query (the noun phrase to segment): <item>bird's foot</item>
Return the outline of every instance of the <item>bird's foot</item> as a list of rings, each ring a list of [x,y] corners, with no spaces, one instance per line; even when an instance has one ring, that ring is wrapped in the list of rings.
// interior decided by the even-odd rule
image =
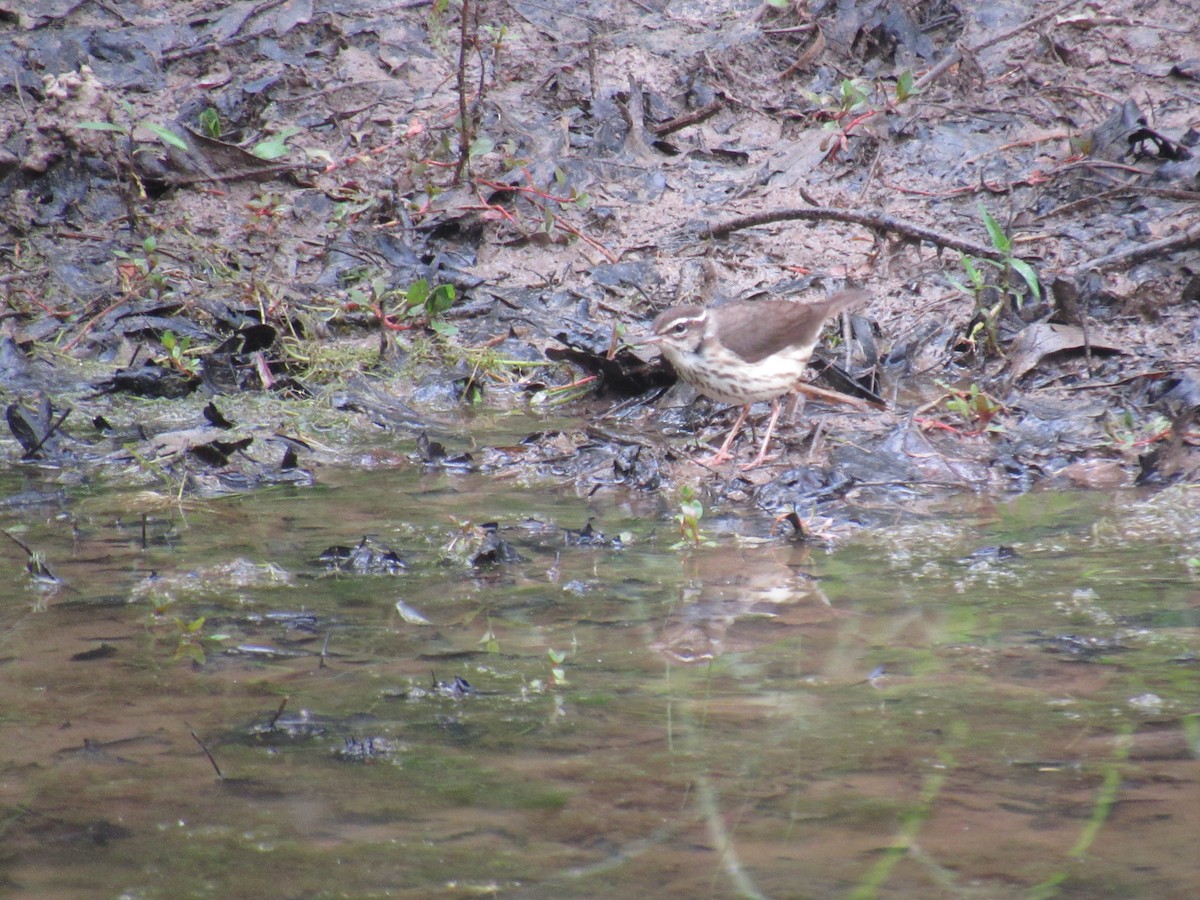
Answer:
[[[779,458],[779,454],[765,455],[761,452],[750,462],[739,466],[740,471],[748,471],[757,467],[765,462],[769,462],[774,461]]]
[[[697,464],[707,467],[716,467],[735,459],[735,455],[722,449],[717,451],[711,456],[703,459],[697,460]]]

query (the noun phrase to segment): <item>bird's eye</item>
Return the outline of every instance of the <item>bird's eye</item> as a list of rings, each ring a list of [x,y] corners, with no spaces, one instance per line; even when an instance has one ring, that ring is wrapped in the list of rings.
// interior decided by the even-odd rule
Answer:
[[[674,325],[672,329],[673,333],[680,336],[684,335],[687,331],[687,324],[683,322],[679,322]]]

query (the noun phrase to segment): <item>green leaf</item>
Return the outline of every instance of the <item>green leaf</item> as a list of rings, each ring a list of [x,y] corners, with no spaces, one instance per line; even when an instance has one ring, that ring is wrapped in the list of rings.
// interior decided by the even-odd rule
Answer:
[[[499,654],[499,641],[490,626],[478,642],[479,645],[484,645],[486,652],[490,654]]]
[[[471,143],[469,150],[469,157],[472,159],[485,155],[494,149],[494,141],[485,136],[480,136]]]
[[[902,102],[920,93],[920,90],[914,90],[914,80],[912,70],[905,70],[898,78],[896,88],[896,96],[898,101]]]
[[[186,151],[190,148],[185,140],[169,129],[155,123],[145,123],[145,127],[156,135],[163,143],[180,150]]]
[[[85,129],[101,131],[107,131],[125,134],[129,134],[129,129],[109,122],[91,121],[79,122],[80,127]]]
[[[288,150],[287,141],[301,130],[299,128],[292,127],[284,129],[277,135],[256,145],[251,151],[253,155],[265,160],[274,160],[286,154]]]
[[[1040,298],[1041,294],[1040,283],[1037,275],[1034,269],[1026,261],[1015,258],[1010,260],[1010,264],[1015,271],[1022,277],[1028,287],[1030,292],[1034,298]]]
[[[168,330],[163,333],[160,339],[163,346],[169,353],[177,346],[177,342],[176,337],[172,331]]]
[[[430,316],[440,315],[450,309],[456,298],[455,286],[448,284],[440,284],[432,293],[426,302],[426,310]]]
[[[219,114],[215,108],[209,107],[202,111],[198,118],[199,123],[205,135],[214,139],[219,139],[221,135],[221,127]]]
[[[978,293],[983,290],[986,285],[986,281],[974,258],[967,256],[963,256],[960,261],[970,281],[970,288],[953,279],[949,279],[954,286],[967,293]]]
[[[866,95],[862,88],[851,79],[845,79],[840,83],[839,90],[843,109],[852,110],[858,107],[866,101]]]
[[[203,666],[206,662],[206,656],[202,648],[196,644],[189,644],[178,647],[176,657],[188,659],[197,665]]]
[[[261,142],[252,148],[251,153],[255,156],[261,159],[270,161],[284,156],[287,152],[286,142],[277,139],[273,139],[267,141]]]
[[[442,320],[433,320],[428,323],[430,328],[436,333],[444,337],[455,337],[459,332],[458,327]]]
[[[999,252],[1007,256],[1011,251],[1011,241],[997,221],[980,202],[979,208],[992,245]]]
[[[407,303],[410,308],[416,307],[424,304],[429,296],[430,290],[429,281],[423,278],[416,281],[409,286],[406,296]]]

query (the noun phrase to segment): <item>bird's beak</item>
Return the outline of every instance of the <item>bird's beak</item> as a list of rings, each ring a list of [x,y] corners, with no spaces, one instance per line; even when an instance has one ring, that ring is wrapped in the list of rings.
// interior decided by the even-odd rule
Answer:
[[[651,332],[644,335],[629,338],[625,341],[632,346],[644,346],[658,344],[663,340],[662,336]]]

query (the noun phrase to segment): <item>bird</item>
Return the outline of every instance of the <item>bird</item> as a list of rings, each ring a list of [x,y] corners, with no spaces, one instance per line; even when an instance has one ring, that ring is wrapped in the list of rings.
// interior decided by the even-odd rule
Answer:
[[[864,293],[847,289],[816,302],[802,303],[785,300],[743,301],[710,308],[698,305],[681,305],[668,308],[654,320],[650,333],[636,343],[644,345],[657,345],[681,379],[712,400],[742,406],[740,414],[720,449],[703,464],[717,466],[734,458],[729,449],[745,421],[753,402],[771,401],[772,412],[760,450],[754,460],[740,467],[744,470],[753,469],[767,460],[767,449],[781,409],[780,399],[796,387],[805,371],[825,322],[865,300]]]

